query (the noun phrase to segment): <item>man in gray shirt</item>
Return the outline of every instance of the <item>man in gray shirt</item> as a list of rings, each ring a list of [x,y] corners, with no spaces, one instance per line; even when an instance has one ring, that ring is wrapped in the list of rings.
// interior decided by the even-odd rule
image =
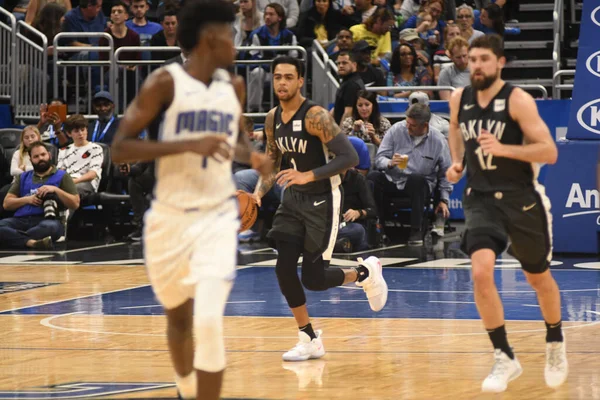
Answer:
[[[449,215],[448,202],[452,186],[447,180],[445,174],[451,163],[451,158],[447,141],[443,135],[436,129],[429,126],[431,112],[427,106],[418,103],[412,105],[406,112],[407,117],[405,121],[394,124],[384,137],[376,155],[375,163],[377,170],[369,173],[368,179],[374,183],[374,193],[381,225],[385,226],[385,210],[387,201],[391,198],[407,197],[411,202],[411,230],[408,245],[423,245],[423,218],[424,210],[437,187],[440,197],[440,201],[434,212],[443,214],[446,219]]]
[[[453,63],[451,64],[443,66],[438,79],[438,86],[451,86],[455,88],[461,88],[470,85],[470,72],[468,68],[468,52],[469,44],[463,37],[459,36],[451,40],[447,46],[447,50]],[[447,90],[439,91],[441,100],[450,100],[451,91]]]

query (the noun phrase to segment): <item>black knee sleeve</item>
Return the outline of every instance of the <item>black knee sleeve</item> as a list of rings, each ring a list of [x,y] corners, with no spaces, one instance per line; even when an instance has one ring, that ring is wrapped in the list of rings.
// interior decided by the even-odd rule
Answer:
[[[297,268],[297,264],[302,251],[302,246],[291,242],[277,241],[278,256],[275,270],[281,292],[285,298],[290,308],[295,308],[304,305],[306,301],[304,290],[298,276]]]
[[[313,291],[324,291],[330,288],[342,285],[345,278],[344,272],[339,268],[329,268],[329,261],[325,261],[321,256],[317,257],[310,254],[305,254],[303,259],[302,268],[302,283],[306,289]]]

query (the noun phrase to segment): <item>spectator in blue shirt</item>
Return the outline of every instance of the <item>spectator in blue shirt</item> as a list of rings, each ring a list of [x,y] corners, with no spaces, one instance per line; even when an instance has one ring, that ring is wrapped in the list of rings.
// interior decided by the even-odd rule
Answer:
[[[379,171],[370,172],[367,178],[374,183],[374,193],[381,225],[385,226],[386,199],[391,197],[411,199],[411,230],[408,245],[422,245],[424,236],[423,216],[432,194],[438,188],[441,199],[434,212],[442,214],[446,219],[449,215],[448,203],[452,185],[447,181],[445,173],[452,163],[446,138],[436,129],[430,126],[431,112],[427,106],[418,103],[411,106],[406,112],[407,120],[394,124],[384,137],[376,155],[376,166]]]
[[[126,27],[134,31],[139,35],[142,46],[150,46],[150,43],[152,36],[163,30],[162,26],[155,22],[147,21],[146,15],[150,7],[147,0],[133,0],[130,7],[133,17],[132,19],[126,22]]]
[[[102,12],[102,0],[80,0],[79,6],[69,11],[65,16],[64,24],[62,32],[77,32],[90,33],[94,32],[99,33],[104,32],[106,28],[107,20],[105,16]],[[93,38],[78,37],[66,39],[63,45],[74,46],[81,46],[98,45],[99,38]]]

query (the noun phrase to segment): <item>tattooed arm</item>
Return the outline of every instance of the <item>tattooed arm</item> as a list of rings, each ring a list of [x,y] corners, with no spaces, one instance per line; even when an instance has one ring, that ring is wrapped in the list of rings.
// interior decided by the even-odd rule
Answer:
[[[276,144],[273,132],[275,109],[272,109],[267,115],[265,121],[265,127],[264,129],[267,140],[266,147],[266,154],[268,158],[273,164],[273,171],[269,175],[260,177],[254,192],[253,196],[258,205],[260,206],[261,202],[260,200],[272,187],[276,180],[276,175],[279,170],[282,158],[282,154]]]
[[[301,172],[290,169],[279,172],[277,176],[277,182],[281,185],[300,185],[312,182],[318,180],[326,179],[344,172],[349,169],[354,167],[360,162],[356,151],[345,134],[341,133],[340,129],[332,117],[326,110],[319,106],[315,106],[308,111],[305,118],[305,126],[308,133],[319,138],[324,145],[336,156],[324,165],[307,172]]]

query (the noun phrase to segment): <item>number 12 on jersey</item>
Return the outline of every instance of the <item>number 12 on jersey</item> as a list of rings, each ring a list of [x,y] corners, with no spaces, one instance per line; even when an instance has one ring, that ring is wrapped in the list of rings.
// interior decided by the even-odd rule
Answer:
[[[484,170],[493,170],[497,169],[497,165],[493,165],[493,155],[491,154],[484,154],[483,150],[480,146],[475,150],[475,154],[476,154],[480,164],[481,169]]]

